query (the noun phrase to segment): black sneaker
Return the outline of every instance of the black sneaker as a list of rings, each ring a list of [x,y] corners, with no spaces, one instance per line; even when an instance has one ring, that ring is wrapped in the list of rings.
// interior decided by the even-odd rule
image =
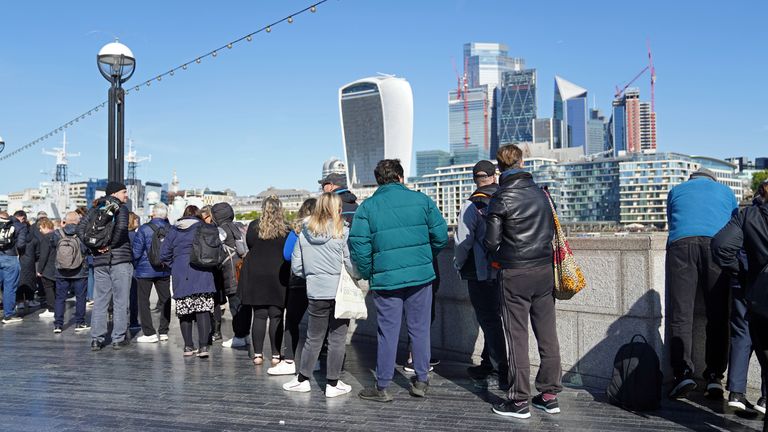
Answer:
[[[103,344],[97,340],[93,339],[91,343],[91,350],[94,351],[99,351],[103,348]]]
[[[358,393],[358,395],[361,399],[379,402],[391,402],[393,399],[387,392],[386,390],[380,390],[375,387],[368,387],[370,388],[365,388]]]
[[[130,343],[131,342],[127,339],[125,339],[119,342],[113,342],[112,344],[112,348],[115,350],[119,350],[129,345]]]
[[[404,372],[411,373],[415,373],[415,371],[412,360],[409,360],[403,367]],[[428,371],[432,372],[434,368],[433,367],[431,364]]]
[[[548,395],[552,397],[550,400],[545,400],[543,392],[532,399],[532,405],[537,408],[542,410],[550,414],[556,414],[561,412],[559,406],[559,404],[556,395]]]
[[[707,384],[706,389],[704,394],[708,399],[717,400],[722,400],[724,396],[724,389],[720,378],[716,374],[712,373],[705,377]]]
[[[414,376],[411,381],[410,389],[409,390],[409,394],[414,397],[425,397],[429,387],[429,383],[427,382],[418,381]]]
[[[747,410],[748,408],[752,408],[752,404],[748,401],[743,393],[735,392],[730,392],[728,399],[728,406],[735,409],[743,411]]]
[[[529,404],[527,400],[518,401],[508,400],[492,407],[493,412],[499,415],[512,417],[522,419],[530,418],[531,414],[530,413]]]
[[[766,413],[766,398],[764,397],[760,397],[755,405],[754,404],[754,409],[761,413],[765,415]]]
[[[55,326],[53,330],[54,335],[55,334],[59,334],[62,333],[63,330],[61,326]]]
[[[470,377],[474,379],[485,379],[492,374],[494,370],[492,366],[489,366],[481,364],[476,366],[471,366],[467,368],[467,372]]]
[[[441,361],[439,359],[431,358],[429,363],[431,367],[439,365]]]
[[[682,377],[675,378],[674,385],[668,396],[671,399],[676,399],[685,398],[690,392],[696,388],[696,384],[689,373],[685,373]]]
[[[75,327],[75,332],[81,332],[85,331],[90,330],[90,326],[89,325],[85,323],[80,323],[82,324],[77,324]]]

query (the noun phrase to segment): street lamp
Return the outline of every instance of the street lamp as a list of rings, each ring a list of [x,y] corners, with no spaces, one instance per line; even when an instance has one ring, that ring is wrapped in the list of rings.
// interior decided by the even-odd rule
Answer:
[[[116,41],[103,46],[97,56],[97,63],[100,73],[112,84],[108,94],[108,117],[108,181],[124,182],[124,123],[125,93],[122,86],[134,73],[136,62],[132,52],[127,46]]]

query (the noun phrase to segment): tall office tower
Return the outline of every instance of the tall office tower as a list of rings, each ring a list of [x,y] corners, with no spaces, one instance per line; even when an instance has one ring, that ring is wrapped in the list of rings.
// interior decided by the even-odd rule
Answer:
[[[467,67],[468,81],[469,88],[475,88],[487,84],[492,91],[499,83],[503,72],[512,71],[518,71],[524,69],[524,60],[521,58],[510,58],[508,55],[508,48],[505,44],[493,43],[480,43],[475,42],[464,44],[464,63]]]
[[[441,150],[428,150],[426,151],[416,151],[416,177],[422,177],[428,174],[435,174],[437,167],[443,167],[453,165],[452,159],[453,160],[451,153]]]
[[[628,153],[635,153],[656,149],[656,136],[655,113],[651,112],[651,103],[640,101],[640,92],[638,88],[628,88],[621,96],[613,101],[613,110],[611,134],[613,141],[614,154],[624,150]]]
[[[404,79],[386,75],[361,79],[343,86],[339,90],[339,102],[343,142],[347,167],[347,178],[350,186],[376,186],[374,171],[377,163],[383,159],[400,159],[406,177],[410,176],[413,135],[413,97],[410,84]]]
[[[605,151],[605,118],[598,109],[589,109],[589,119],[587,123],[588,134],[587,139],[587,145],[585,150],[585,154],[593,154],[600,153]]]
[[[449,116],[449,147],[451,152],[465,152],[478,160],[490,158],[491,113],[488,86],[483,86],[476,88],[458,89],[449,92],[448,108]]]
[[[527,69],[520,71],[503,72],[500,84],[497,89],[497,131],[500,144],[533,141],[534,133],[534,122],[537,110],[536,89],[536,69]]]
[[[562,121],[551,118],[537,118],[533,120],[533,143],[547,143],[550,149],[562,148],[562,135],[556,135],[556,131],[562,132]]]
[[[554,119],[562,121],[562,131],[556,130],[556,134],[562,133],[563,139],[561,147],[555,148],[578,147],[582,146],[586,148],[587,142],[587,123],[588,115],[587,90],[556,75],[555,80],[554,111]]]

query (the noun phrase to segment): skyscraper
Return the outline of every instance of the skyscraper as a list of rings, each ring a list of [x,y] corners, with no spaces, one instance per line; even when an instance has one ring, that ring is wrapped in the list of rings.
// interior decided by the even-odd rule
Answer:
[[[373,170],[381,159],[400,159],[406,177],[410,176],[411,159],[413,139],[413,97],[410,85],[405,79],[386,75],[361,79],[343,86],[339,90],[339,103],[345,158],[347,162],[347,179],[352,187],[377,185]]]
[[[434,174],[439,166],[440,167],[449,166],[453,164],[453,159],[451,153],[441,150],[429,150],[425,151],[416,151],[416,177],[422,177],[429,174]]]
[[[491,114],[488,86],[484,85],[477,88],[459,89],[450,91],[448,104],[449,110],[449,146],[451,153],[460,151],[471,153],[479,160],[488,158],[490,154]]]
[[[534,125],[533,130],[534,131],[533,142],[538,143],[546,143],[550,149],[558,148],[562,148],[562,136],[554,134],[558,131],[561,135],[562,131],[562,121],[551,118],[537,118],[533,120]]]
[[[536,69],[527,69],[527,70],[503,72],[501,81],[497,89],[496,105],[497,119],[497,131],[500,143],[532,142],[534,134],[534,122],[537,110],[536,87]]]
[[[588,117],[587,90],[556,75],[555,80],[554,111],[553,119],[561,120],[563,129],[562,134],[563,138],[562,147],[586,147],[587,143],[587,121]],[[556,135],[561,132],[556,130]]]
[[[599,109],[589,109],[589,119],[587,122],[588,137],[587,135],[587,145],[585,150],[585,154],[594,154],[603,152],[605,144],[605,118],[601,113]]]
[[[525,67],[523,58],[510,58],[508,55],[508,48],[505,44],[493,43],[480,43],[474,42],[464,44],[464,60],[467,68],[468,84],[470,88],[474,88],[484,85],[488,85],[491,91],[500,83],[502,72],[521,70]]]
[[[621,96],[613,101],[613,113],[611,121],[611,134],[613,142],[614,154],[623,151],[630,153],[637,153],[643,151],[651,151],[656,149],[656,136],[655,113],[651,112],[651,103],[640,101],[640,92],[638,88],[628,88]]]

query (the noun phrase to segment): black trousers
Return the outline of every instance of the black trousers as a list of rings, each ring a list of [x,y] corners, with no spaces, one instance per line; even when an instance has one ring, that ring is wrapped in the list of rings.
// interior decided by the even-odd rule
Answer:
[[[300,352],[303,347],[299,345],[300,333],[300,324],[308,308],[308,301],[306,291],[306,285],[298,285],[292,286],[287,292],[285,319],[283,342],[283,358],[289,360],[298,360],[300,357]]]
[[[211,334],[211,316],[210,312],[197,312],[192,314],[180,315],[179,317],[181,333],[186,347],[195,347],[193,336],[193,321],[196,321],[198,332],[198,340],[199,346],[210,346],[211,342],[210,338]]]
[[[484,336],[484,347],[481,356],[483,365],[497,368],[500,375],[508,373],[508,363],[501,314],[501,297],[499,287],[495,280],[485,281],[467,280],[470,301],[475,311],[476,317]]]
[[[556,316],[554,292],[554,275],[552,264],[538,267],[522,269],[505,269],[501,271],[502,312],[504,329],[508,347],[509,370],[508,377],[510,385],[508,397],[513,400],[526,400],[531,396],[530,381],[529,338],[528,330],[529,316],[534,335],[537,341],[541,362],[535,381],[536,390],[543,393],[559,393],[562,389],[561,380],[562,376],[560,351],[556,325]]]
[[[749,330],[752,342],[752,345],[761,368],[761,375],[763,383],[765,383],[768,376],[768,320],[759,316],[748,314]],[[768,432],[768,416],[764,416],[763,432]]]
[[[55,280],[48,279],[44,277],[41,279],[44,292],[45,293],[46,307],[48,311],[53,312],[55,303]]]
[[[171,309],[170,276],[165,277],[151,278],[137,278],[137,297],[139,318],[142,329],[144,335],[148,336],[156,334],[152,319],[150,308],[150,296],[153,284],[158,296],[158,302],[160,306],[160,320],[157,333],[162,334],[167,334],[169,330],[169,326]]]
[[[250,333],[252,317],[252,310],[251,306],[242,305],[238,300],[233,302],[230,298],[229,305],[231,314],[233,318],[232,321],[233,332],[235,337],[240,338],[246,338]]]
[[[667,246],[666,257],[666,282],[668,295],[667,318],[670,330],[669,338],[671,364],[675,377],[680,377],[688,373],[693,373],[694,367],[691,356],[692,351],[694,310],[696,295],[700,292],[704,298],[707,322],[706,327],[705,356],[706,368],[703,373],[704,378],[714,373],[721,380],[727,367],[729,352],[729,336],[730,278],[713,261],[710,247],[711,237],[689,237],[675,241]]]
[[[283,309],[276,306],[249,306],[252,308],[253,318],[251,333],[254,351],[257,354],[261,354],[263,350],[264,340],[267,329],[267,319],[269,319],[269,336],[272,356],[280,355],[280,346],[282,341],[283,325]]]

